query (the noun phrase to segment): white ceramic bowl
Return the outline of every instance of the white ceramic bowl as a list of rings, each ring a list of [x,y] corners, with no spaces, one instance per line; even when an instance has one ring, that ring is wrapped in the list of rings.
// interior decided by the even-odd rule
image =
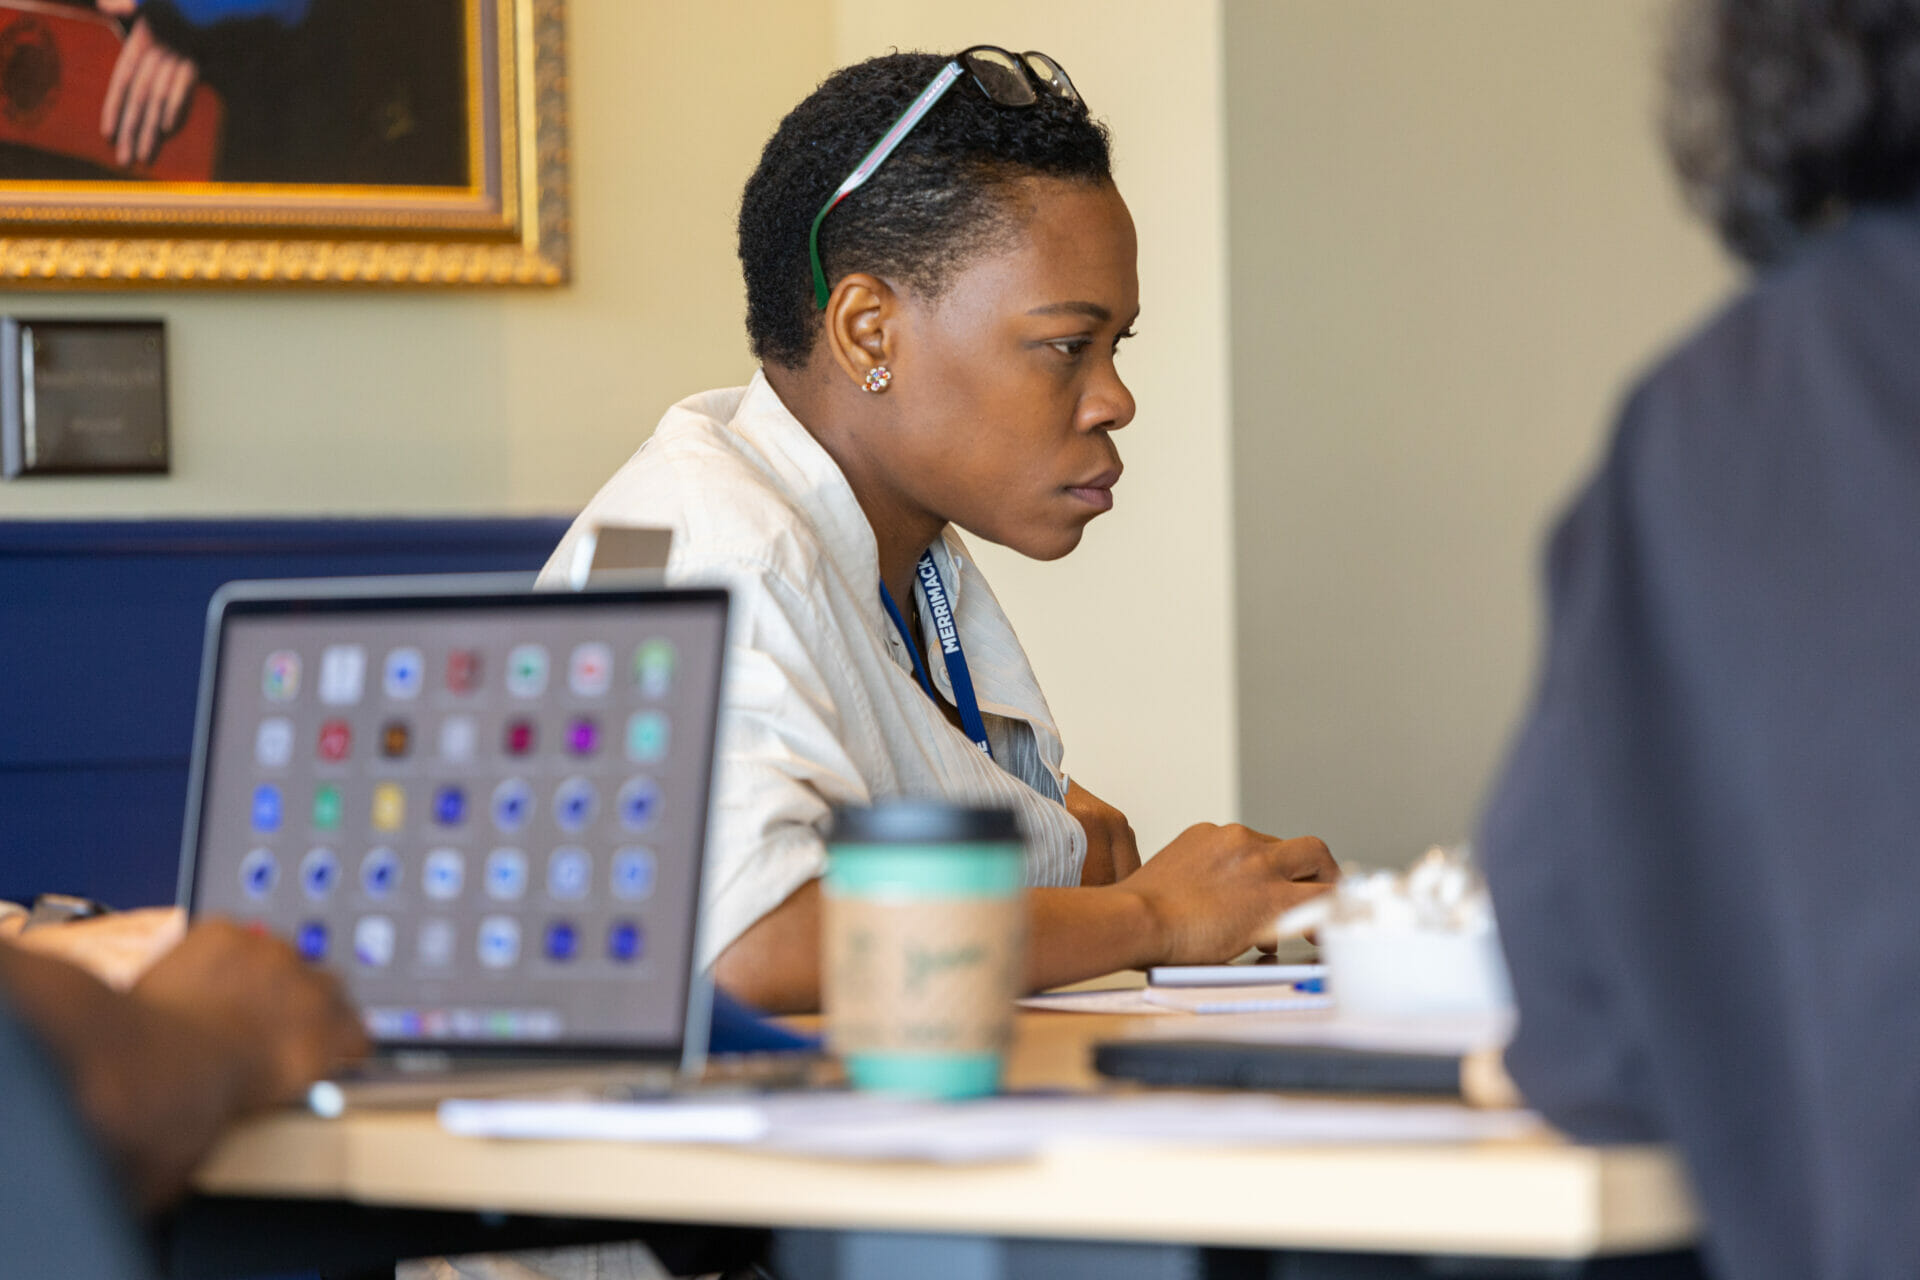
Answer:
[[[1489,926],[1463,931],[1358,922],[1329,922],[1317,932],[1322,956],[1328,967],[1328,984],[1338,1006],[1343,1012],[1400,1017],[1493,1014],[1511,1009],[1511,991],[1495,928]]]

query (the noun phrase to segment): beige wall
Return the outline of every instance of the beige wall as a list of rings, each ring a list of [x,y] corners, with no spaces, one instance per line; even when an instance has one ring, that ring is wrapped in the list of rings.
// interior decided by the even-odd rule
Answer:
[[[1242,775],[1245,810],[1256,825],[1322,833],[1342,857],[1390,863],[1466,833],[1530,679],[1535,649],[1538,546],[1547,517],[1592,458],[1623,380],[1724,291],[1733,275],[1704,233],[1683,217],[1656,148],[1656,61],[1666,6],[1653,0],[1284,0],[1226,0]]]
[[[750,373],[732,228],[738,192],[775,120],[828,70],[832,56],[827,0],[704,0],[701,4],[571,0],[568,15],[575,284],[550,292],[0,294],[0,308],[11,313],[163,315],[169,322],[175,469],[167,479],[43,480],[0,485],[0,517],[210,513],[567,511],[580,505],[642,440],[666,405],[697,389],[742,382]]]
[[[882,7],[837,0],[837,62],[853,61],[894,47],[954,50],[980,42],[1047,51],[1061,60],[1093,109],[1114,130],[1117,183],[1130,204],[1139,231],[1142,315],[1121,367],[1139,405],[1135,422],[1116,438],[1126,465],[1114,511],[1095,522],[1079,549],[1065,561],[1041,565],[992,547],[981,555],[996,590],[1022,637],[1065,734],[1069,769],[1085,784],[1127,811],[1145,848],[1156,848],[1192,821],[1229,819],[1237,807],[1228,450],[1224,211],[1219,5],[1212,0],[977,0],[963,5],[937,0],[898,0]]]

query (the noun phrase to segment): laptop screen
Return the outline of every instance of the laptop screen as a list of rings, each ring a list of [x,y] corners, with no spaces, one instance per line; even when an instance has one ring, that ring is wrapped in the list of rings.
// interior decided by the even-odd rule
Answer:
[[[182,889],[192,910],[259,923],[341,977],[382,1046],[679,1052],[696,987],[694,939],[725,634],[724,591],[637,589],[536,594],[450,579],[236,585],[216,596],[209,638]]]

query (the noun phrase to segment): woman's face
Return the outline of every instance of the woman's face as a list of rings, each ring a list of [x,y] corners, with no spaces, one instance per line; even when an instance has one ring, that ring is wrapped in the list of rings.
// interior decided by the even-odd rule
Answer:
[[[1136,407],[1114,364],[1119,342],[1128,335],[1139,310],[1135,233],[1128,209],[1113,185],[1031,178],[1016,186],[1013,198],[1025,205],[1014,240],[964,265],[935,300],[905,296],[892,333],[894,433],[885,446],[894,485],[917,506],[970,532],[1044,561],[1064,556],[1077,545],[1088,522],[1112,507],[1122,462],[1110,434],[1130,423]]]

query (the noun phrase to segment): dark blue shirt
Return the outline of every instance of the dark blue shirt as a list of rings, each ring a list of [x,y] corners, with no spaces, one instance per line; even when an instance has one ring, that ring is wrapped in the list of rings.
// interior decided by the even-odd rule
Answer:
[[[1703,1205],[1711,1264],[1737,1280],[1845,1280],[1920,1275],[1920,210],[1859,215],[1765,278],[1665,361],[1629,397],[1606,461],[1555,532],[1549,554],[1550,630],[1541,683],[1480,833],[1522,1018],[1507,1064],[1530,1102],[1581,1139],[1671,1141],[1683,1154]]]
[[[59,1277],[63,1280],[138,1280],[152,1274],[132,1222],[129,1205],[85,1135],[59,1079],[34,1038],[12,1016],[0,992],[0,1268],[5,1277]]]

